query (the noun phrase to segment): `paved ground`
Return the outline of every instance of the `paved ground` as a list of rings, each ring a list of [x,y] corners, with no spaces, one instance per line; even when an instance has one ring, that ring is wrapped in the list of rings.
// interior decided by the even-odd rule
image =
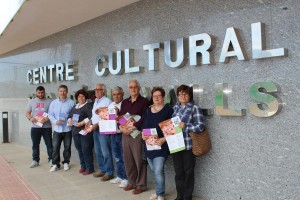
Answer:
[[[47,157],[44,153],[41,156],[40,166],[33,168],[29,168],[31,161],[31,149],[27,147],[22,146],[12,143],[2,143],[0,146],[0,200],[21,200],[28,199],[33,200],[37,199],[48,200],[75,200],[79,199],[92,200],[96,199],[105,200],[105,199],[112,200],[143,200],[143,199],[147,200],[151,194],[155,192],[153,185],[148,186],[148,190],[138,195],[133,195],[131,191],[127,192],[117,186],[108,182],[103,182],[96,178],[92,177],[92,175],[84,176],[78,173],[80,163],[73,161],[70,164],[71,169],[69,171],[59,170],[56,172],[49,172],[50,167],[47,162]],[[166,200],[175,199],[176,195],[175,191],[166,191]],[[14,194],[23,194],[16,196],[11,196]],[[193,198],[196,200],[202,200],[198,198]]]

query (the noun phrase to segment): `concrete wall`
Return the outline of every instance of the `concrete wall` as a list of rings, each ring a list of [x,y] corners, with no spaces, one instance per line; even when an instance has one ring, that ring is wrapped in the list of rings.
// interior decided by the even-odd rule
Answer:
[[[215,90],[214,83],[228,83],[232,89],[229,101],[229,108],[246,108],[246,115],[242,117],[222,117],[214,115],[205,118],[211,134],[213,149],[209,154],[197,159],[195,174],[196,181],[194,194],[208,199],[298,199],[300,194],[298,187],[300,183],[299,170],[300,146],[298,114],[300,109],[298,103],[300,95],[299,85],[300,37],[299,9],[300,2],[295,0],[271,0],[267,1],[231,0],[226,1],[214,0],[209,1],[199,0],[144,0],[25,46],[1,57],[0,62],[0,98],[26,98],[35,91],[36,85],[29,85],[26,81],[26,72],[31,69],[52,64],[74,60],[78,61],[78,79],[74,81],[53,82],[44,84],[48,93],[56,93],[57,87],[62,83],[67,84],[70,88],[71,93],[86,85],[91,90],[97,82],[104,82],[110,89],[117,85],[125,88],[129,79],[139,79],[142,86],[152,87],[159,85],[166,87],[182,84],[196,84],[204,88],[199,105],[204,108],[214,109]],[[110,52],[129,48],[134,49],[134,60],[136,65],[143,66],[148,66],[148,52],[143,50],[143,45],[190,36],[202,33],[207,33],[213,35],[216,41],[211,54],[214,59],[214,64],[208,65],[190,66],[188,61],[186,65],[181,68],[171,68],[165,65],[163,49],[159,50],[159,71],[149,71],[147,67],[140,73],[117,75],[109,75],[105,77],[98,77],[94,70],[94,63],[97,56],[100,52],[106,55]],[[282,110],[276,116],[265,118],[256,117],[249,112],[248,105],[256,102],[249,97],[248,90],[251,84],[262,81],[268,81],[277,83],[282,91],[275,94],[282,100]],[[266,45],[267,49],[284,48],[288,49],[288,56],[264,59],[252,59],[251,24],[256,22],[263,22],[266,26]],[[249,57],[249,61],[242,61],[232,57],[227,64],[218,62],[220,55],[226,30],[230,27],[235,27],[239,29],[241,40]],[[167,180],[167,187],[174,187],[174,172],[170,156],[166,166]],[[21,133],[21,127],[26,126],[27,121],[21,118],[19,126],[20,137],[14,136],[15,142],[21,143],[29,137]],[[24,145],[31,145],[27,141]],[[24,100],[24,109],[26,105]]]

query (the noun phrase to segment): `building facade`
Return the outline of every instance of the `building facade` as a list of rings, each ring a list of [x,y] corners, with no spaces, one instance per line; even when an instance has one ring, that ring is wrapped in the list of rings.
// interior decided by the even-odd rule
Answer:
[[[143,95],[149,97],[149,92],[153,86],[163,86],[168,92],[167,102],[173,103],[177,100],[172,91],[179,85],[186,84],[193,86],[196,103],[206,111],[206,123],[211,136],[213,148],[208,154],[197,159],[195,173],[196,180],[194,194],[205,199],[298,199],[300,194],[298,188],[300,184],[299,169],[300,141],[299,132],[300,124],[296,120],[300,109],[297,103],[300,97],[299,82],[300,41],[299,37],[300,27],[299,19],[300,2],[295,0],[241,1],[228,0],[224,1],[214,0],[210,1],[198,0],[144,0],[135,3],[37,41],[0,56],[0,111],[9,111],[10,141],[31,146],[30,136],[28,132],[30,125],[24,114],[29,99],[34,96],[35,87],[43,84],[49,97],[56,98],[58,85],[63,84],[68,85],[71,96],[80,88],[92,90],[97,82],[105,83],[109,89],[119,85],[127,91],[127,84],[130,79],[140,80]],[[171,155],[166,166],[167,187],[174,188],[174,173]]]

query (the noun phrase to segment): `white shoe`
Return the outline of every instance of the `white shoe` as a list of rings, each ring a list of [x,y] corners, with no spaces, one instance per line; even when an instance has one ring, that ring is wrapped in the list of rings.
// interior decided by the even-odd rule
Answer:
[[[40,165],[39,164],[37,161],[33,160],[30,166],[30,168],[34,168]]]
[[[50,161],[48,162],[50,167],[54,167],[53,166],[52,160],[48,160]]]
[[[155,194],[152,194],[149,199],[152,200],[157,199],[159,197]]]
[[[114,184],[121,183],[123,179],[122,179],[118,177],[115,178],[111,180],[110,179],[110,183]]]
[[[53,165],[50,170],[50,172],[54,172],[58,170],[59,169],[57,165]]]
[[[127,186],[128,184],[128,180],[124,179],[123,179],[119,185],[118,187],[123,188]]]
[[[68,163],[64,163],[64,170],[67,171],[70,169],[69,164]]]

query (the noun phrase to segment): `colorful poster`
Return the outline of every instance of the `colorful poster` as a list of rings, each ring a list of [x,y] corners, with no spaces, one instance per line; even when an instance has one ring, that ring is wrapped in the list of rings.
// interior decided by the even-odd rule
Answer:
[[[146,141],[145,139],[146,147],[148,151],[157,150],[161,149],[161,146],[155,144],[155,142],[159,139],[158,136],[156,128],[151,128],[147,129],[143,129],[142,132],[144,136],[148,136],[148,138]]]
[[[119,120],[119,124],[123,126],[125,126],[125,128],[129,128],[133,126],[133,124],[141,119],[141,116],[137,115],[131,115],[128,113],[126,113],[126,114],[120,117]],[[133,130],[130,135],[134,138],[136,138],[140,133],[140,131],[138,130]]]
[[[181,151],[185,149],[185,145],[183,135],[182,130],[179,126],[179,124],[181,121],[179,117],[178,116],[173,118],[172,118],[159,123],[159,125],[166,139],[170,152],[171,153],[175,153]]]
[[[99,133],[102,134],[116,134],[117,130],[116,117],[116,112],[114,108],[105,107],[101,107],[96,110],[96,114],[98,114],[99,118]]]
[[[45,118],[49,116],[48,115],[47,113],[42,111],[38,111],[36,114],[36,116],[34,116],[34,118],[36,121],[34,124],[40,127],[42,127],[45,122]]]

